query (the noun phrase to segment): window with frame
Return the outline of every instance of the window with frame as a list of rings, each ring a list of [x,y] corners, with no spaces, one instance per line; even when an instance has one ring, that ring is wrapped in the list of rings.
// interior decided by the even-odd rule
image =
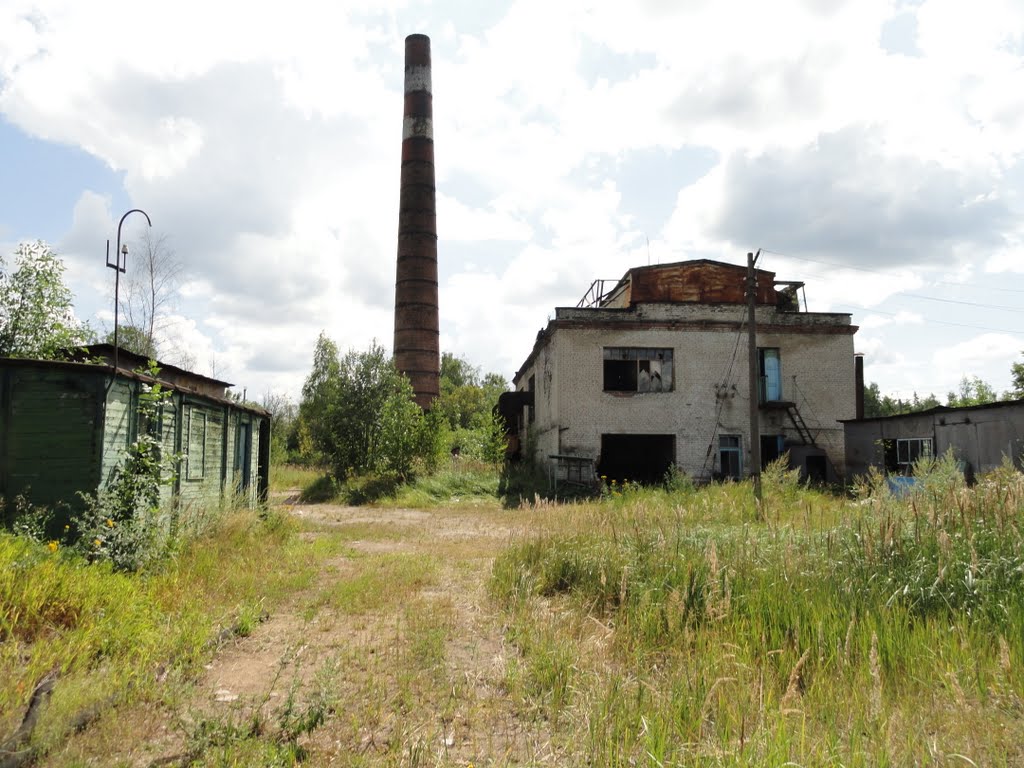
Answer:
[[[187,480],[202,480],[205,476],[206,443],[207,429],[207,415],[193,407],[188,407],[185,425],[188,434],[184,441],[186,469],[185,475]]]
[[[901,470],[909,470],[918,459],[932,456],[932,438],[898,438],[896,441],[896,450],[897,464]]]
[[[741,479],[742,471],[741,437],[737,435],[719,435],[719,444],[720,472],[722,477],[737,480]]]
[[[673,350],[669,348],[606,347],[603,351],[603,390],[610,392],[665,392],[672,391],[674,387],[673,364]]]

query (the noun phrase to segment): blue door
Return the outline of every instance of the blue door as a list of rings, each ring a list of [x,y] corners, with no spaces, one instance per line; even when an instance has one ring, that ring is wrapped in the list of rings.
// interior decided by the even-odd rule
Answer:
[[[760,367],[760,390],[759,394],[762,402],[778,401],[782,400],[781,377],[781,362],[778,348],[763,348],[758,350]]]

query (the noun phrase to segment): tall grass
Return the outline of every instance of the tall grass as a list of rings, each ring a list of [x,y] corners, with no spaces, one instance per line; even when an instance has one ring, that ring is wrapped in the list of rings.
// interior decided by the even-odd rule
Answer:
[[[864,484],[853,502],[802,488],[785,472],[766,476],[764,507],[755,511],[746,484],[673,494],[628,491],[601,504],[573,508],[560,530],[522,541],[496,560],[490,591],[506,609],[521,656],[511,690],[569,727],[566,737],[583,745],[594,764],[753,765],[782,763],[862,765],[932,763],[958,753],[987,766],[1024,761],[1024,672],[1024,481],[1009,467],[968,490],[948,463],[938,462],[923,473],[911,497],[894,499],[880,482]]]
[[[394,504],[406,507],[433,508],[440,506],[493,506],[498,502],[499,470],[494,464],[464,458],[449,462],[434,473],[416,478],[413,482],[398,489],[394,497]]]
[[[435,508],[441,506],[495,506],[499,500],[500,470],[495,464],[463,458],[448,462],[431,472],[425,472],[405,480],[393,474],[372,472],[349,477],[341,481],[323,473],[304,476],[300,498],[305,503],[329,502],[351,505],[371,505],[393,507]]]
[[[270,473],[270,490],[280,492],[304,489],[325,475],[326,470],[316,467],[312,467],[294,464],[273,464]]]

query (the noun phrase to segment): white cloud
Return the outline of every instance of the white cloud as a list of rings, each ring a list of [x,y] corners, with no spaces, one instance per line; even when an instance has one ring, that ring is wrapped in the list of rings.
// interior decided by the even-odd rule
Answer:
[[[310,0],[280,5],[184,1],[164,6],[117,1],[13,0],[0,6],[0,114],[30,135],[83,148],[124,174],[125,192],[171,240],[186,269],[178,337],[252,388],[286,386],[297,391],[322,328],[344,347],[390,341],[398,199],[403,36],[420,30],[432,34],[440,254],[456,250],[464,259],[441,263],[442,344],[487,368],[511,375],[556,304],[574,304],[594,278],[615,277],[648,259],[641,226],[629,214],[650,201],[616,177],[633,152],[665,157],[666,178],[683,152],[702,148],[715,161],[709,171],[650,185],[675,210],[665,222],[643,223],[656,261],[709,257],[736,262],[761,245],[796,257],[765,256],[780,279],[805,280],[813,311],[862,306],[896,314],[868,316],[856,344],[881,356],[875,365],[894,384],[932,380],[930,349],[912,349],[905,341],[927,331],[927,318],[899,307],[898,291],[926,290],[933,280],[970,281],[980,265],[1019,286],[1024,141],[1024,6],[1014,0],[897,2],[890,0],[644,3],[518,0],[497,4],[370,2],[334,7]],[[68,257],[68,277],[92,313],[108,305],[110,274],[102,265],[102,243],[116,225],[109,190],[83,190],[61,247]],[[913,55],[891,54],[880,45],[884,26],[898,17],[913,40]],[[961,354],[962,365],[993,363]]]
[[[920,314],[906,311],[900,311],[893,316],[869,315],[865,318],[859,321],[858,325],[861,331],[866,331],[887,326],[894,326],[919,325],[923,323],[923,319]]]
[[[994,362],[1001,368],[1008,372],[1011,364],[1019,358],[1024,347],[1024,337],[998,333],[985,333],[952,345],[937,348],[932,355],[932,361],[936,368],[947,372],[946,379],[953,372],[957,381],[964,376],[980,375],[977,372]]]
[[[533,233],[530,226],[512,213],[496,210],[492,207],[485,209],[471,207],[453,197],[439,193],[437,197],[437,213],[439,225],[439,233],[446,241],[481,241],[500,240],[523,241],[528,240]]]

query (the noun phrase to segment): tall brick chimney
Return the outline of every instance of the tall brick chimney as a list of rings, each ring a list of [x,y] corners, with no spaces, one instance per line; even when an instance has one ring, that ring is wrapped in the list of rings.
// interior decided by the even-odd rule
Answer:
[[[426,35],[412,34],[405,41],[404,110],[395,304],[394,356],[396,367],[411,380],[417,403],[426,411],[439,393],[440,358],[435,175],[433,138],[430,40]]]

